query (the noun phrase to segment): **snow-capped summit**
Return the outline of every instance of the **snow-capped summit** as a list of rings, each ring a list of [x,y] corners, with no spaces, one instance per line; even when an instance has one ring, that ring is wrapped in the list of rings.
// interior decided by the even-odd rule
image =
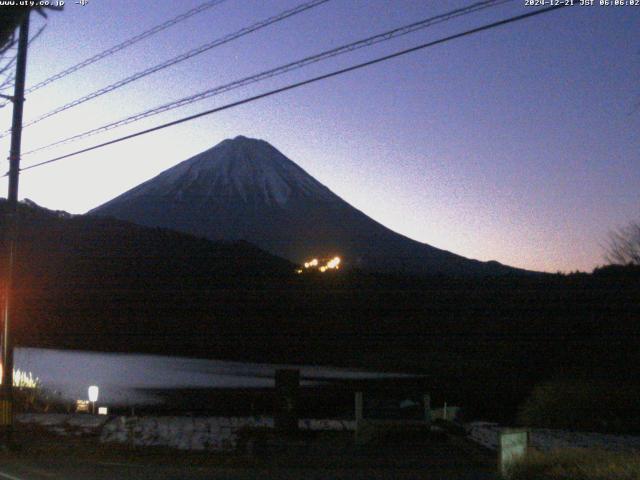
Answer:
[[[178,202],[186,198],[192,201],[206,202],[215,197],[240,199],[244,202],[263,202],[269,205],[285,205],[296,198],[307,197],[325,201],[335,201],[340,199],[266,141],[238,136],[233,139],[228,139],[164,172],[155,178],[133,189],[125,195],[132,196],[158,195],[164,197],[170,192]]]
[[[166,227],[216,240],[246,240],[270,252],[298,263],[315,257],[319,258],[341,255],[345,264],[382,271],[392,271],[419,274],[488,275],[518,271],[495,262],[481,262],[469,259],[411,240],[384,227],[344,201],[265,141],[239,136],[227,140],[175,166],[90,212],[97,215],[110,216],[149,226]]]

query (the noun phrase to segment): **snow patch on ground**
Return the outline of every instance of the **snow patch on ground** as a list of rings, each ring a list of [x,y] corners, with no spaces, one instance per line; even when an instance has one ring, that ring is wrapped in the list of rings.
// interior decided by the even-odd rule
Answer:
[[[127,443],[137,446],[164,446],[184,450],[211,450],[226,451],[235,449],[237,443],[239,430],[244,427],[273,427],[273,420],[267,417],[229,418],[223,417],[116,417],[104,426],[99,440],[104,443]]]
[[[20,414],[16,416],[16,422],[27,425],[37,425],[55,433],[62,435],[71,435],[94,434],[100,432],[104,426],[110,419],[106,416],[100,416],[81,414]]]
[[[231,451],[237,447],[241,430],[249,428],[274,428],[274,419],[269,416],[235,417],[132,417],[79,414],[22,414],[16,416],[17,423],[28,425],[37,425],[59,435],[74,436],[91,434],[98,436],[103,443],[123,443],[135,446],[162,446],[185,450]],[[617,451],[640,451],[640,436],[605,434],[546,429],[530,429],[530,446],[542,451],[549,451],[560,448],[596,448]],[[479,444],[497,451],[499,434],[504,428],[493,422],[473,422],[466,425],[469,438]],[[300,419],[299,426],[302,430],[325,431],[355,431],[355,421],[336,419]]]
[[[140,447],[145,446],[162,446],[185,450],[231,451],[237,448],[240,431],[249,428],[274,428],[273,418],[268,416],[238,417],[112,417],[81,414],[29,414],[17,416],[18,423],[39,425],[59,435],[74,435],[91,434],[98,435],[102,443],[122,443]],[[355,431],[355,421],[331,419],[301,419],[298,426],[303,430],[326,431]]]
[[[531,446],[539,450],[546,451],[562,448],[596,448],[617,451],[640,451],[640,436],[604,434],[588,432],[574,432],[562,430],[546,429],[530,429],[530,440]],[[497,450],[499,434],[504,428],[495,423],[485,422],[472,422],[466,426],[469,438],[477,443],[493,450]]]
[[[236,449],[241,431],[248,428],[274,428],[274,422],[272,417],[262,416],[250,417],[119,417],[115,418],[105,425],[100,438],[101,442],[131,443],[135,446],[165,446],[183,450],[206,450],[229,451]],[[330,431],[355,431],[355,421],[335,420],[301,419],[298,426],[303,430]]]

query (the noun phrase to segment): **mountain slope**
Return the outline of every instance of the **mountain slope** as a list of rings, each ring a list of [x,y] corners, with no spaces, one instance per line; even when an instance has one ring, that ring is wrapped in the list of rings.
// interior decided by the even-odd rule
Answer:
[[[259,303],[264,310],[270,308],[271,288],[282,289],[293,276],[294,265],[243,242],[215,242],[170,230],[144,227],[119,220],[85,216],[50,211],[26,202],[19,207],[19,233],[16,272],[16,320],[14,324],[16,342],[20,345],[44,347],[163,353],[212,355],[221,352],[211,333],[235,328],[254,303]],[[0,200],[0,239],[4,233],[6,201]],[[3,281],[6,259],[4,249],[0,249],[0,281]],[[270,321],[265,321],[265,328],[271,328]],[[260,316],[251,314],[251,322]]]
[[[345,259],[347,265],[378,271],[417,274],[468,276],[495,275],[524,272],[495,262],[479,262],[409,239],[381,225],[350,205],[317,181],[267,142],[240,136],[226,141],[185,161],[95,209],[90,214],[114,217],[143,225],[166,227],[216,240],[246,240],[272,253],[298,263],[313,257],[339,255]]]

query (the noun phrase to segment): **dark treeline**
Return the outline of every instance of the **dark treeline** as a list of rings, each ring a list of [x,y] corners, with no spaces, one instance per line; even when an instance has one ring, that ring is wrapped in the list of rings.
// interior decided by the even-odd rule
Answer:
[[[605,267],[588,274],[509,276],[473,279],[400,277],[346,269],[338,272],[295,275],[295,266],[245,243],[217,243],[166,230],[145,228],[115,220],[67,215],[21,205],[17,293],[16,343],[25,346],[150,353],[269,362],[311,363],[425,373],[436,402],[462,403],[469,413],[508,420],[538,383],[555,379],[580,377],[619,382],[638,382],[640,361],[640,270],[633,267]]]

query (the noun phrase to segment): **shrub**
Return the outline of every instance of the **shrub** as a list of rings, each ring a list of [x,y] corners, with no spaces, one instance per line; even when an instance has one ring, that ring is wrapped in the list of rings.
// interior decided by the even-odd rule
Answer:
[[[74,405],[71,402],[63,400],[60,395],[43,388],[38,377],[33,377],[32,373],[19,370],[14,370],[13,378],[14,388],[14,406],[16,413],[47,412],[67,412],[72,411]]]
[[[630,383],[617,383],[601,380],[573,379],[571,380],[554,380],[537,385],[519,410],[517,420],[521,426],[620,433],[640,432],[640,408],[637,400],[640,396],[640,386]]]
[[[548,453],[532,452],[521,462],[514,464],[510,471],[509,480],[638,480],[640,476],[640,456],[636,453],[618,453],[589,449],[564,449]]]

